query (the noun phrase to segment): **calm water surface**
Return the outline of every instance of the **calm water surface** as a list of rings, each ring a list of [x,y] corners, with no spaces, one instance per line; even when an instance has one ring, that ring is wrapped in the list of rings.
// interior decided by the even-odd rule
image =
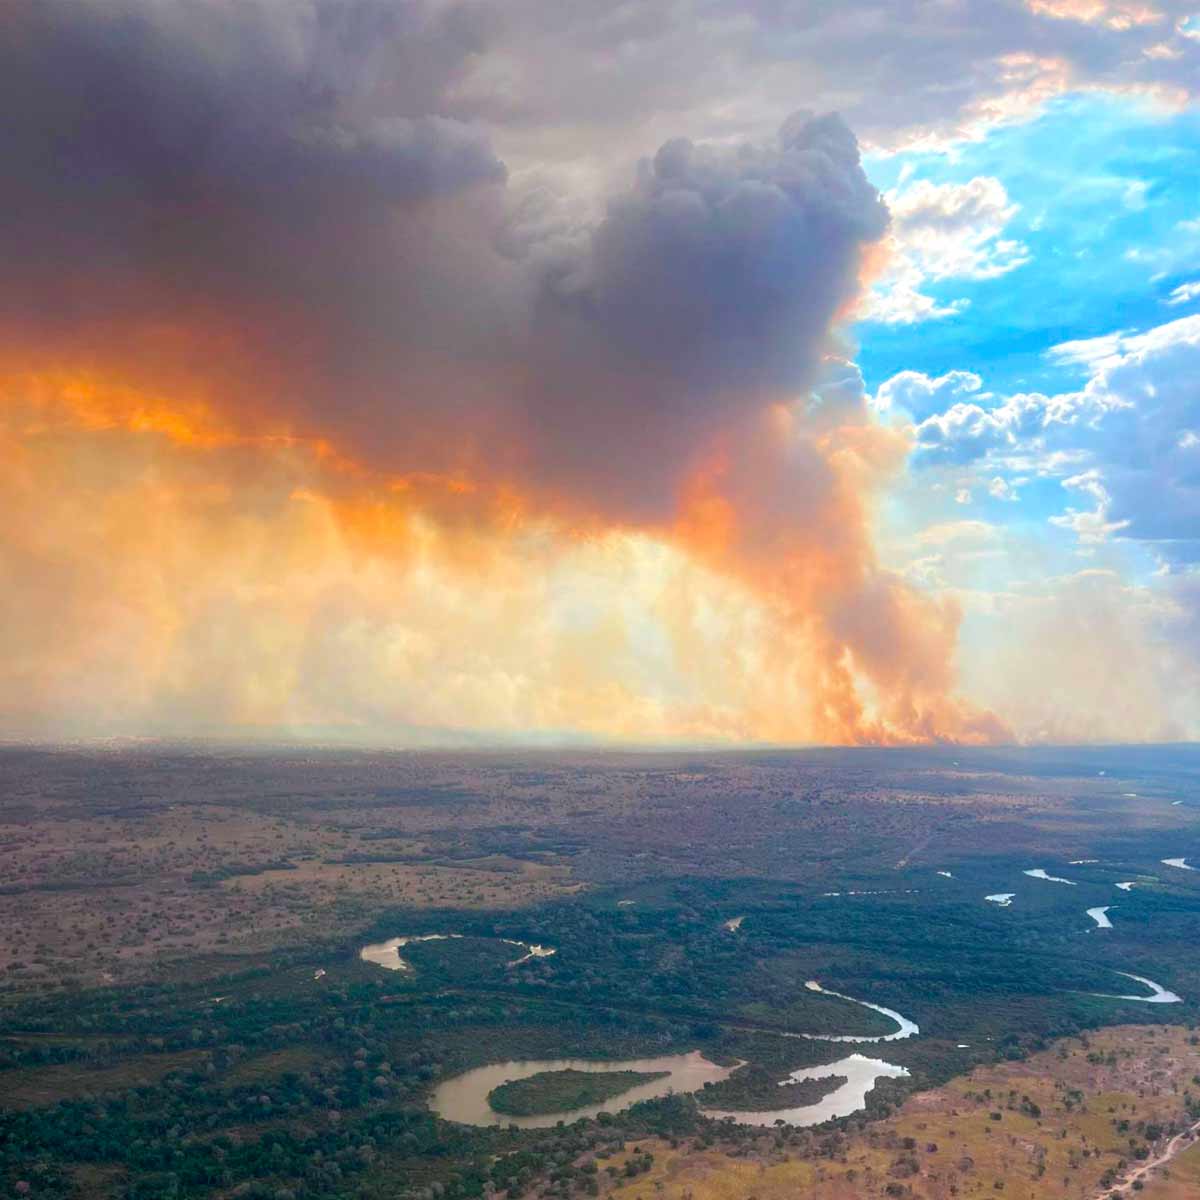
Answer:
[[[445,1081],[436,1088],[430,1100],[431,1109],[445,1119],[474,1126],[513,1125],[523,1128],[553,1127],[559,1120],[572,1121],[606,1112],[618,1112],[636,1102],[661,1097],[673,1092],[688,1093],[697,1091],[709,1082],[718,1082],[729,1077],[738,1066],[722,1067],[710,1062],[697,1050],[692,1053],[641,1059],[604,1061],[571,1059],[508,1061],[480,1067]],[[596,1105],[534,1116],[512,1116],[495,1112],[488,1102],[488,1095],[502,1084],[549,1071],[569,1070],[591,1073],[619,1071],[670,1072],[666,1077],[642,1084]]]

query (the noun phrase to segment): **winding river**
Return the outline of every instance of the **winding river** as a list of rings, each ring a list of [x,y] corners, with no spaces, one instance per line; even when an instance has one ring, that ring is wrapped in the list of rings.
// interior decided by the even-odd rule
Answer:
[[[476,1126],[513,1125],[524,1128],[542,1128],[607,1112],[618,1112],[637,1102],[677,1092],[697,1092],[707,1083],[727,1079],[741,1064],[725,1068],[709,1062],[698,1050],[685,1054],[630,1060],[515,1060],[479,1067],[440,1083],[429,1100],[431,1109],[445,1119]],[[614,1071],[667,1072],[665,1077],[635,1087],[598,1105],[526,1117],[514,1117],[493,1111],[487,1098],[501,1084],[545,1072],[569,1069],[594,1073]],[[772,1126],[779,1119],[792,1126],[814,1125],[859,1111],[879,1078],[901,1078],[909,1072],[900,1066],[856,1052],[829,1064],[797,1069],[779,1084],[844,1076],[845,1081],[814,1104],[767,1111],[704,1110],[715,1119],[729,1118],[741,1125]],[[843,1043],[869,1043],[893,1041],[919,1034],[918,1025],[894,1010],[823,988],[817,980],[807,981],[806,989],[876,1011],[895,1021],[898,1029],[888,1034],[870,1036],[810,1034],[779,1032],[777,1036]],[[754,1029],[755,1033],[770,1035],[773,1031]]]
[[[431,1110],[444,1119],[472,1126],[516,1126],[522,1128],[543,1128],[623,1110],[635,1103],[676,1093],[694,1093],[730,1077],[743,1063],[723,1067],[696,1052],[630,1060],[512,1060],[481,1066],[439,1083],[429,1100]],[[801,1068],[789,1074],[779,1085],[840,1077],[845,1080],[814,1104],[762,1111],[704,1110],[707,1116],[748,1126],[769,1127],[780,1121],[795,1128],[816,1125],[860,1111],[880,1078],[903,1078],[910,1073],[902,1066],[855,1052],[828,1064]],[[636,1086],[599,1104],[532,1116],[513,1116],[496,1112],[489,1104],[488,1095],[502,1084],[542,1073],[569,1070],[591,1073],[622,1071],[665,1073],[662,1077]],[[881,1035],[828,1035],[744,1028],[746,1032],[836,1043],[861,1044],[897,1041],[920,1034],[918,1025],[895,1010],[824,988],[817,980],[808,980],[804,986],[810,991],[867,1008],[894,1021],[897,1029]],[[362,947],[359,958],[392,970],[412,970],[398,952],[409,943],[463,937],[460,933],[402,936]],[[1150,989],[1150,995],[1091,993],[1104,998],[1151,1003],[1179,1003],[1182,998],[1150,979],[1127,972],[1115,972]],[[509,966],[555,953],[555,949],[505,938],[500,941],[526,950]],[[1112,928],[1107,916],[1110,905],[1087,910],[1098,928]],[[1039,868],[1023,872],[1035,878],[1069,884]],[[1012,903],[1012,893],[988,895],[986,900],[1004,907]],[[736,931],[744,918],[737,917],[722,923],[725,930]],[[1170,860],[1169,865],[1187,868],[1183,860]]]
[[[366,945],[360,951],[359,957],[363,961],[370,962],[389,970],[408,971],[412,970],[412,965],[401,957],[399,951],[405,946],[411,943],[462,938],[462,934],[431,934],[429,935],[413,935],[396,937],[380,943]]]
[[[1182,1003],[1182,997],[1164,988],[1152,980],[1129,972],[1117,971],[1119,975],[1136,981],[1151,989],[1152,994],[1148,996],[1138,995],[1094,993],[1092,994],[1103,998],[1150,1003]]]
[[[1183,870],[1195,871],[1197,869],[1189,864],[1184,857],[1165,859],[1161,860],[1163,864]]]
[[[1072,886],[1076,886],[1075,881],[1055,876],[1049,875],[1044,868],[1036,868],[1022,871],[1027,876],[1045,881],[1058,883]]]
[[[394,937],[383,942],[363,946],[358,954],[360,959],[390,970],[411,971],[413,965],[401,957],[400,950],[407,945],[422,942],[461,939],[465,935],[457,933],[444,934],[412,935]],[[548,957],[556,953],[556,949],[511,939],[484,939],[498,940],[505,944],[523,949],[525,953],[510,961],[507,965],[515,966],[535,958]]]
[[[731,1111],[704,1109],[705,1115],[715,1119],[733,1119],[737,1124],[760,1127],[771,1127],[779,1120],[790,1126],[805,1127],[853,1114],[864,1107],[867,1096],[880,1078],[901,1078],[910,1073],[903,1067],[856,1053],[828,1065],[797,1069],[779,1085],[843,1075],[846,1081],[815,1103],[803,1106],[765,1111]]]
[[[811,1040],[858,1044],[896,1041],[920,1034],[918,1025],[895,1011],[877,1004],[857,999],[822,987],[818,981],[810,979],[805,985],[806,989],[824,995],[838,998],[882,1014],[896,1022],[898,1026],[897,1031],[884,1035],[867,1036],[851,1035],[826,1035],[806,1034],[796,1035]],[[822,1076],[805,1076],[805,1078],[818,1078]]]
[[[658,1098],[674,1092],[695,1092],[709,1082],[718,1082],[729,1077],[741,1064],[725,1067],[710,1063],[698,1050],[691,1053],[640,1059],[599,1061],[573,1059],[508,1061],[479,1067],[444,1081],[434,1091],[429,1102],[432,1110],[444,1119],[473,1126],[515,1125],[522,1128],[551,1128],[561,1120],[570,1122],[608,1112],[617,1112],[639,1101]],[[666,1076],[634,1087],[619,1095],[599,1104],[566,1111],[528,1116],[514,1116],[498,1113],[488,1103],[488,1095],[502,1084],[545,1072],[569,1070],[590,1073],[621,1071],[668,1072]]]

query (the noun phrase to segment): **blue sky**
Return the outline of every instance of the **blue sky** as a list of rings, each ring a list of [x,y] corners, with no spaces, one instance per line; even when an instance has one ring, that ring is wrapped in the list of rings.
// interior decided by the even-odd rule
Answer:
[[[875,287],[874,312],[854,326],[860,367],[883,420],[910,424],[915,444],[907,469],[881,505],[880,549],[889,567],[957,605],[963,619],[958,661],[968,690],[1007,712],[1021,711],[1032,737],[1080,736],[1063,718],[1066,690],[1080,715],[1091,706],[1094,729],[1142,731],[1145,713],[1156,713],[1156,736],[1175,737],[1193,726],[1197,651],[1197,563],[1200,553],[1200,117],[1195,107],[1173,110],[1126,93],[1063,94],[1023,121],[995,126],[945,149],[868,154],[865,168],[893,211],[891,263]]]
[[[913,326],[864,321],[855,330],[861,345],[859,359],[870,389],[905,368],[937,375],[958,368],[981,373],[989,391],[1056,390],[1073,385],[1080,372],[1048,362],[1043,353],[1056,343],[1102,335],[1117,329],[1141,330],[1200,307],[1200,297],[1188,305],[1167,306],[1170,291],[1200,273],[1200,231],[1181,233],[1179,225],[1200,215],[1200,113],[1193,109],[1174,112],[1123,97],[1090,94],[1061,97],[1029,122],[995,128],[978,141],[956,144],[949,152],[913,152],[867,156],[868,177],[884,192],[924,179],[943,185],[986,175],[999,180],[1018,209],[1004,232],[1028,246],[1029,262],[1000,277],[978,281],[955,279],[929,283],[925,290],[940,302],[968,301],[962,313]]]

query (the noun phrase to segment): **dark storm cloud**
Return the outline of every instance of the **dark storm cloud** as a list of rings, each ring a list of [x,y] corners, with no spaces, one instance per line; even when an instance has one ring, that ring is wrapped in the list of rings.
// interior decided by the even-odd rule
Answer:
[[[504,178],[504,169],[479,130],[423,110],[436,97],[432,65],[410,73],[426,50],[445,80],[470,52],[472,40],[449,21],[419,20],[420,7],[355,3],[310,5],[37,2],[10,5],[0,35],[0,102],[8,116],[0,132],[6,217],[0,237],[6,268],[5,300],[52,314],[74,293],[80,306],[183,302],[236,303],[239,296],[327,288],[341,276],[371,265],[361,246],[381,236],[395,208]],[[385,76],[376,62],[388,50],[397,56]]]
[[[576,260],[563,263],[549,286],[568,311],[596,325],[606,340],[635,360],[662,361],[702,383],[738,387],[753,384],[793,389],[806,383],[835,311],[857,293],[858,250],[881,236],[887,224],[886,208],[862,173],[856,139],[839,118],[795,116],[786,123],[774,143],[721,148],[697,146],[685,139],[671,140],[641,166],[632,190],[612,200],[606,217]]]
[[[671,139],[613,194],[599,221],[567,196],[559,222],[531,220],[527,195],[508,196],[505,170],[480,127],[443,114],[449,97],[497,30],[481,8],[385,3],[248,4],[22,3],[0,39],[1,100],[15,117],[0,135],[7,171],[3,303],[14,337],[68,363],[115,356],[152,387],[159,356],[169,377],[203,378],[239,412],[343,441],[351,453],[393,469],[472,469],[620,516],[662,519],[705,440],[771,401],[790,398],[810,384],[829,343],[834,314],[855,296],[861,247],[882,235],[887,212],[862,173],[855,137],[837,117],[792,117],[769,142],[709,146]]]
[[[675,138],[641,164],[630,188],[612,198],[600,223],[573,240],[550,237],[525,249],[541,276],[535,343],[540,375],[530,439],[546,473],[570,476],[596,499],[628,480],[637,482],[625,493],[646,502],[639,515],[660,515],[672,501],[681,476],[708,439],[761,411],[765,404],[792,400],[812,385],[830,346],[834,315],[857,294],[861,250],[886,229],[887,211],[862,172],[856,140],[839,117],[796,114],[770,143],[713,147]]]
[[[0,151],[5,155],[4,315],[27,330],[72,329],[101,313],[222,311],[258,314],[258,339],[324,356],[314,371],[388,371],[397,339],[419,352],[453,353],[470,378],[457,384],[483,400],[495,363],[474,368],[480,358],[525,359],[527,289],[538,285],[529,259],[515,269],[495,254],[505,173],[498,153],[549,168],[582,164],[589,189],[612,191],[612,163],[624,170],[679,131],[732,146],[765,142],[794,107],[840,108],[856,131],[886,142],[929,130],[944,133],[987,112],[1063,86],[1194,88],[1200,44],[1176,28],[1183,6],[975,0],[867,4],[662,2],[617,7],[579,2],[444,3],[439,0],[10,0],[0,34]],[[577,316],[586,304],[621,352],[708,348],[716,332],[722,345],[694,359],[700,372],[757,356],[763,375],[787,371],[761,336],[765,315],[820,325],[823,296],[810,307],[796,301],[795,278],[843,268],[836,240],[862,198],[844,191],[828,264],[818,264],[792,216],[798,192],[734,153],[722,167],[734,181],[667,178],[663,149],[634,191],[611,207],[596,249],[586,217],[570,212],[571,236],[537,244],[539,257],[572,259],[557,294]],[[764,224],[775,244],[736,246],[737,213]],[[718,152],[699,148],[685,170],[713,172]],[[660,271],[648,286],[637,270],[644,242]],[[428,364],[411,386],[444,391]],[[531,182],[522,175],[509,198],[528,202]],[[320,328],[304,328],[304,314],[324,306]],[[817,223],[815,192],[802,201]]]
[[[87,428],[185,437],[171,415],[199,395],[203,419],[235,435],[193,442],[239,463],[237,499],[254,507],[240,456],[279,452],[279,432],[323,439],[340,466],[321,479],[347,528],[370,527],[384,561],[394,551],[397,496],[443,533],[456,522],[480,538],[517,526],[533,541],[600,530],[643,531],[750,589],[783,628],[783,666],[806,710],[784,726],[834,741],[1001,735],[1003,728],[948,696],[957,613],[919,597],[875,566],[870,533],[871,498],[903,458],[903,438],[870,422],[860,380],[844,367],[827,373],[838,317],[855,299],[864,250],[883,234],[888,215],[863,172],[855,137],[839,117],[776,114],[768,136],[665,138],[635,172],[607,167],[602,140],[573,147],[603,165],[605,204],[597,205],[591,179],[547,202],[550,185],[506,169],[492,148],[504,132],[477,94],[482,74],[517,91],[535,62],[557,74],[556,46],[537,40],[534,9],[424,3],[16,0],[0,35],[6,221],[0,227],[0,345],[7,374],[80,374],[107,405]],[[639,19],[617,10],[579,73],[599,68],[602,45],[624,46],[633,22],[653,42],[669,15],[651,6]],[[166,495],[229,496],[229,485],[189,458],[195,473],[163,484]],[[889,691],[871,713],[857,694],[856,669]],[[543,125],[552,177],[559,117],[550,93]],[[541,9],[550,34],[584,14],[579,7]],[[689,64],[659,61],[667,89]],[[79,629],[86,631],[86,588],[79,588]],[[194,656],[208,662],[201,621]],[[579,49],[564,32],[565,59]]]
[[[585,0],[510,0],[487,57],[472,61],[452,92],[456,110],[494,121],[506,159],[519,163],[557,159],[578,163],[646,154],[670,134],[710,137],[762,138],[796,107],[839,110],[861,139],[893,146],[920,135],[955,136],[974,123],[1028,110],[1035,101],[1068,89],[1106,88],[1194,97],[1200,75],[1200,41],[1180,27],[1195,7],[1193,0],[1029,0],[870,0],[841,4],[818,0],[645,0],[635,5],[604,5]]]

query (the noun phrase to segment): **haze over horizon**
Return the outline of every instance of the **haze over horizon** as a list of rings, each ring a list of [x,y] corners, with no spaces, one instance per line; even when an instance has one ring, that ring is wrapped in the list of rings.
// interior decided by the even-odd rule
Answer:
[[[448,0],[12,0],[0,31],[5,220],[0,227],[0,504],[0,738],[329,737],[377,744],[882,745],[1195,741],[1200,728],[1200,14],[1171,0],[947,0],[857,4],[452,2]]]

